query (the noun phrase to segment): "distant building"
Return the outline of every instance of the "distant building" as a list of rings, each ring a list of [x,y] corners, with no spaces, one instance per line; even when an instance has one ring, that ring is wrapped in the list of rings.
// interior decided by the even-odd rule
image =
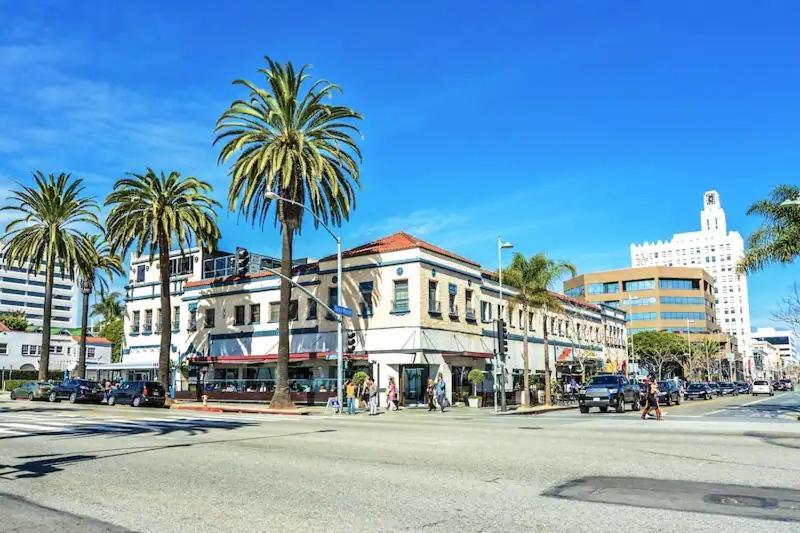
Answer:
[[[727,231],[726,217],[717,191],[707,191],[703,197],[703,209],[700,216],[701,231],[674,234],[670,241],[646,242],[642,244],[630,244],[631,262],[633,267],[661,265],[705,268],[715,279],[715,287],[716,315],[721,329],[737,338],[739,351],[744,353],[750,331],[750,317],[747,278],[735,272],[737,263],[744,254],[744,241],[737,231]]]
[[[15,264],[11,265],[7,264],[4,251],[6,246],[0,242],[0,314],[12,311],[23,311],[31,324],[41,327],[43,317],[45,290],[45,272],[43,268],[37,272],[29,271],[26,265],[22,268]],[[62,276],[57,272],[54,280],[52,318],[52,327],[67,328],[78,325],[79,303],[81,295],[79,287],[75,280],[68,275]]]
[[[760,340],[754,340],[749,343],[749,353],[745,363],[745,375],[751,379],[776,379],[782,377],[784,365],[779,348],[769,342]]]
[[[0,368],[16,370],[38,370],[41,355],[42,331],[12,331],[0,323]],[[50,358],[48,368],[52,370],[73,370],[77,366],[80,342],[80,338],[75,332],[68,329],[53,328],[51,332]],[[111,362],[112,343],[105,338],[89,336],[87,340],[87,365],[101,363],[106,364]]]
[[[770,327],[758,328],[750,334],[751,341],[762,341],[767,342],[776,347],[779,351],[780,355],[786,366],[791,366],[800,363],[800,358],[797,351],[798,339],[795,333],[790,329],[780,330]]]
[[[713,291],[714,285],[713,277],[701,268],[655,266],[623,269],[583,274],[564,281],[564,294],[595,304],[603,303],[626,310],[628,334],[651,330],[706,333],[718,331]]]

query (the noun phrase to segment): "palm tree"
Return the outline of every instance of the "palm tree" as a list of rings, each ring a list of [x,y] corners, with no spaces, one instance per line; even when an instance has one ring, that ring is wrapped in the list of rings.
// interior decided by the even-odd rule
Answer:
[[[103,323],[107,324],[111,322],[122,318],[124,311],[124,306],[120,300],[120,295],[116,292],[106,292],[101,287],[100,296],[100,300],[93,305],[90,314],[94,316],[98,315],[103,317]]]
[[[710,338],[703,338],[698,345],[699,352],[705,355],[706,378],[709,382],[711,379],[711,373],[710,362],[712,358],[716,356],[720,351],[719,343],[715,340]]]
[[[765,219],[764,223],[751,234],[748,240],[748,249],[737,265],[737,273],[755,272],[762,269],[770,263],[780,263],[787,264],[793,262],[796,257],[800,256],[800,206],[786,203],[800,199],[800,187],[788,185],[780,185],[773,190],[768,199],[761,200],[751,205],[747,212],[748,215],[760,215]]]
[[[83,304],[79,353],[76,374],[78,378],[85,378],[86,372],[86,346],[87,326],[89,311],[89,298],[95,285],[99,285],[101,292],[108,288],[107,278],[123,274],[122,260],[119,256],[113,253],[107,243],[102,240],[102,235],[90,235],[87,239],[89,246],[86,253],[82,258],[79,267],[81,278],[81,291],[83,295]]]
[[[271,404],[272,408],[293,407],[288,388],[289,328],[289,305],[291,297],[293,235],[300,231],[305,206],[326,224],[340,225],[355,207],[354,186],[358,185],[361,154],[354,137],[360,131],[351,121],[361,119],[361,115],[347,107],[322,103],[340,89],[336,85],[320,80],[305,88],[304,83],[309,77],[304,66],[297,72],[291,62],[281,65],[266,57],[268,67],[258,71],[265,76],[268,88],[261,88],[246,80],[236,80],[234,84],[244,86],[249,92],[247,100],[235,100],[217,122],[215,144],[222,143],[218,162],[222,164],[233,158],[228,199],[229,208],[240,212],[253,223],[263,224],[268,215],[274,193],[290,201],[279,201],[274,210],[275,222],[280,225],[282,241],[279,335],[276,388]]]
[[[136,243],[136,255],[142,255],[147,248],[151,263],[157,252],[160,281],[161,329],[158,375],[162,385],[169,388],[169,372],[171,337],[171,316],[169,259],[170,247],[176,242],[181,252],[195,242],[205,250],[212,251],[216,248],[219,234],[214,207],[220,205],[210,198],[211,185],[194,177],[182,177],[175,171],[158,174],[148,167],[144,174],[129,174],[115,183],[114,189],[106,199],[105,204],[113,206],[106,222],[108,242],[114,252],[122,251],[123,256]]]
[[[545,404],[552,405],[552,399],[550,365],[548,346],[547,312],[559,312],[563,310],[562,300],[551,291],[557,282],[566,275],[576,276],[577,270],[570,262],[550,260],[543,252],[528,258],[518,252],[513,255],[512,261],[503,274],[509,285],[515,288],[517,293],[514,299],[522,305],[525,322],[523,340],[524,387],[523,402],[527,406],[529,386],[529,357],[528,352],[529,308],[537,308],[541,310],[543,321],[543,333],[545,377]]]
[[[39,372],[39,380],[46,380],[48,376],[54,278],[57,270],[63,278],[68,275],[74,278],[75,272],[88,252],[89,244],[80,228],[85,230],[86,226],[101,229],[96,214],[98,207],[93,199],[83,196],[82,180],[73,178],[68,174],[46,175],[39,170],[33,173],[34,186],[20,185],[20,189],[10,192],[11,205],[1,208],[19,215],[6,226],[6,264],[15,264],[22,269],[25,264],[30,272],[39,272],[43,264],[45,268],[45,298],[42,323],[42,339]]]

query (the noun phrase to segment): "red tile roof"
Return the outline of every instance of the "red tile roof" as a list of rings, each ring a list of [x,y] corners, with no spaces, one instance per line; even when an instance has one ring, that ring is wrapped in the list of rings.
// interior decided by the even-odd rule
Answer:
[[[109,345],[113,343],[106,338],[100,337],[96,337],[86,336],[86,344],[107,344]],[[71,337],[77,342],[80,342],[80,336],[75,335]]]
[[[415,237],[405,232],[401,231],[394,234],[361,245],[343,252],[343,257],[354,257],[378,253],[385,253],[419,248],[452,259],[463,262],[475,267],[480,267],[479,263],[468,259]],[[321,260],[325,261],[330,260],[335,258],[335,256],[328,256]]]

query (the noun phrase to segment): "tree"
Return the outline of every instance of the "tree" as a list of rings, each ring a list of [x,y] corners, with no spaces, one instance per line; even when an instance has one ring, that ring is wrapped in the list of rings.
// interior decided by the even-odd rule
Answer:
[[[702,354],[706,370],[706,380],[711,380],[711,360],[715,361],[719,359],[718,355],[720,352],[719,344],[716,340],[709,338],[703,338],[697,345],[697,350]]]
[[[667,362],[678,361],[681,354],[685,352],[686,343],[679,334],[663,331],[645,331],[637,333],[633,336],[633,342],[636,348],[636,351],[640,358],[650,366],[652,370],[656,372],[658,379],[662,378],[663,367]]]
[[[25,331],[30,325],[27,319],[26,313],[22,310],[14,310],[12,311],[6,312],[0,315],[0,321],[9,329],[15,331]]]
[[[100,296],[100,300],[93,305],[91,311],[91,316],[103,316],[102,322],[105,324],[122,318],[124,313],[124,306],[120,299],[119,293],[113,292],[106,292],[101,287]]]
[[[747,212],[748,215],[759,215],[764,219],[764,223],[751,234],[748,241],[748,248],[744,256],[737,265],[738,274],[750,273],[760,270],[772,263],[789,264],[800,255],[800,205],[784,204],[784,202],[800,200],[800,187],[788,185],[780,185],[775,188],[767,199],[758,201],[751,205]]]
[[[76,376],[84,379],[86,375],[86,346],[87,326],[89,311],[89,298],[96,284],[103,291],[108,288],[108,278],[123,274],[122,260],[119,256],[113,253],[101,235],[90,235],[87,239],[89,245],[85,253],[82,257],[78,268],[81,278],[81,290],[83,297],[80,343]]]
[[[209,197],[211,185],[194,177],[183,177],[176,171],[158,174],[149,167],[144,174],[131,174],[115,183],[113,192],[108,195],[105,204],[113,207],[107,218],[107,238],[112,250],[124,254],[135,244],[136,253],[141,256],[147,248],[151,264],[157,253],[160,285],[161,325],[158,376],[164,388],[169,387],[169,371],[171,336],[170,266],[169,257],[171,245],[175,242],[181,251],[195,243],[205,250],[212,251],[216,248],[219,234],[214,207],[219,205]]]
[[[322,79],[306,89],[303,85],[309,77],[304,66],[297,72],[291,62],[281,65],[266,57],[268,67],[258,71],[265,76],[268,88],[261,88],[246,80],[235,80],[234,84],[244,86],[249,92],[247,100],[235,100],[217,122],[215,144],[222,143],[218,160],[221,165],[232,159],[228,200],[229,208],[240,212],[253,223],[264,224],[275,194],[289,201],[278,201],[274,211],[275,222],[280,225],[282,240],[278,354],[275,392],[270,406],[277,409],[293,407],[288,386],[289,330],[289,311],[291,289],[293,237],[300,230],[305,207],[325,223],[341,224],[355,207],[355,188],[358,184],[361,154],[354,136],[360,132],[352,122],[361,119],[361,115],[347,107],[322,103],[324,99],[332,97],[340,88]],[[339,291],[343,285],[341,280],[337,280]]]
[[[48,379],[52,308],[54,278],[57,270],[62,277],[74,278],[76,270],[88,252],[90,246],[84,234],[86,227],[101,229],[96,215],[97,205],[93,199],[83,196],[82,180],[73,178],[68,174],[50,175],[37,171],[33,174],[34,186],[20,185],[20,189],[10,192],[11,205],[1,208],[19,215],[6,226],[6,263],[20,267],[26,266],[30,272],[40,272],[42,265],[45,269],[45,297],[42,322],[42,340],[39,373],[39,380]]]
[[[99,332],[100,336],[112,342],[112,362],[121,362],[121,350],[124,337],[123,321],[122,318],[112,319],[110,322],[105,322]]]
[[[566,275],[576,275],[576,268],[570,262],[550,260],[543,252],[528,258],[518,252],[515,253],[509,266],[504,271],[504,280],[518,292],[512,299],[523,307],[524,323],[523,348],[524,382],[523,404],[529,405],[529,367],[528,340],[530,309],[537,308],[541,310],[543,319],[543,330],[545,381],[545,405],[552,405],[550,362],[548,348],[547,311],[559,312],[563,310],[562,300],[551,291],[557,282]]]

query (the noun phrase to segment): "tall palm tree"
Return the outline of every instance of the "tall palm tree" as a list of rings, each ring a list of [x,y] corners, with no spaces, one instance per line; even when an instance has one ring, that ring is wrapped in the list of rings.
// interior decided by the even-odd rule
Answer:
[[[293,407],[288,390],[289,330],[289,306],[291,295],[292,255],[294,233],[300,231],[305,206],[326,223],[341,224],[355,207],[355,188],[358,184],[361,154],[354,136],[360,133],[352,121],[362,119],[361,115],[347,107],[322,103],[339,91],[339,87],[324,80],[317,81],[306,88],[304,84],[309,77],[305,67],[296,70],[291,62],[282,65],[266,57],[267,67],[258,71],[266,77],[267,88],[261,88],[246,80],[237,80],[233,83],[245,87],[249,92],[247,100],[235,100],[217,121],[215,144],[221,143],[219,164],[233,159],[228,199],[229,208],[240,212],[253,223],[263,224],[268,215],[274,193],[291,201],[279,201],[274,210],[276,224],[280,225],[282,241],[279,336],[276,388],[270,407],[275,408]]]
[[[800,187],[788,185],[780,185],[773,190],[768,199],[761,200],[751,205],[747,212],[748,215],[760,215],[765,219],[763,224],[752,233],[747,241],[749,246],[744,256],[737,264],[737,273],[754,272],[760,270],[771,263],[780,263],[787,264],[793,262],[800,254],[800,205],[783,204],[788,201],[797,201],[800,197]]]
[[[97,217],[98,206],[94,200],[83,195],[84,191],[81,180],[64,173],[46,175],[39,170],[33,173],[34,186],[19,185],[20,189],[10,192],[10,205],[3,207],[2,211],[9,211],[19,215],[6,226],[6,264],[15,264],[21,268],[26,265],[29,271],[38,273],[44,264],[45,270],[45,298],[42,323],[42,339],[39,372],[39,380],[46,380],[49,368],[49,356],[54,278],[57,270],[63,278],[68,275],[73,278],[82,260],[88,254],[89,244],[83,232],[87,226],[101,229]]]
[[[118,319],[122,318],[124,311],[124,306],[120,300],[120,295],[116,292],[106,292],[101,287],[100,294],[100,300],[93,305],[90,314],[94,316],[98,315],[103,317],[103,323],[106,324]]]
[[[211,185],[194,177],[183,177],[176,171],[158,174],[149,167],[144,174],[129,174],[115,183],[113,190],[106,199],[105,204],[113,206],[106,221],[108,242],[115,253],[121,251],[123,256],[135,244],[136,255],[142,255],[147,248],[151,263],[157,254],[160,279],[161,330],[158,375],[161,384],[169,388],[169,378],[171,335],[171,316],[169,254],[171,245],[175,242],[181,251],[195,242],[203,249],[213,251],[216,247],[219,236],[214,207],[220,205],[209,197]]]
[[[567,275],[575,276],[577,272],[575,266],[568,262],[549,259],[543,252],[528,258],[518,252],[514,254],[511,264],[504,271],[504,280],[517,291],[516,300],[522,305],[525,322],[523,340],[524,388],[523,402],[528,401],[529,377],[528,333],[529,329],[529,309],[536,308],[541,310],[543,321],[543,332],[545,379],[545,404],[552,405],[550,365],[548,346],[547,312],[559,312],[563,310],[562,300],[552,292],[557,282]]]
[[[86,346],[87,326],[89,311],[89,298],[95,286],[99,286],[102,292],[108,288],[108,278],[123,274],[123,267],[121,258],[112,252],[110,248],[101,235],[89,235],[87,239],[89,246],[79,265],[79,270],[81,278],[81,291],[83,295],[83,301],[80,342],[78,361],[76,372],[77,377],[86,378]]]
[[[706,379],[710,381],[711,379],[711,365],[710,363],[712,359],[716,359],[720,351],[719,343],[715,340],[710,338],[704,338],[698,343],[697,348],[705,357],[704,359],[706,370]]]

